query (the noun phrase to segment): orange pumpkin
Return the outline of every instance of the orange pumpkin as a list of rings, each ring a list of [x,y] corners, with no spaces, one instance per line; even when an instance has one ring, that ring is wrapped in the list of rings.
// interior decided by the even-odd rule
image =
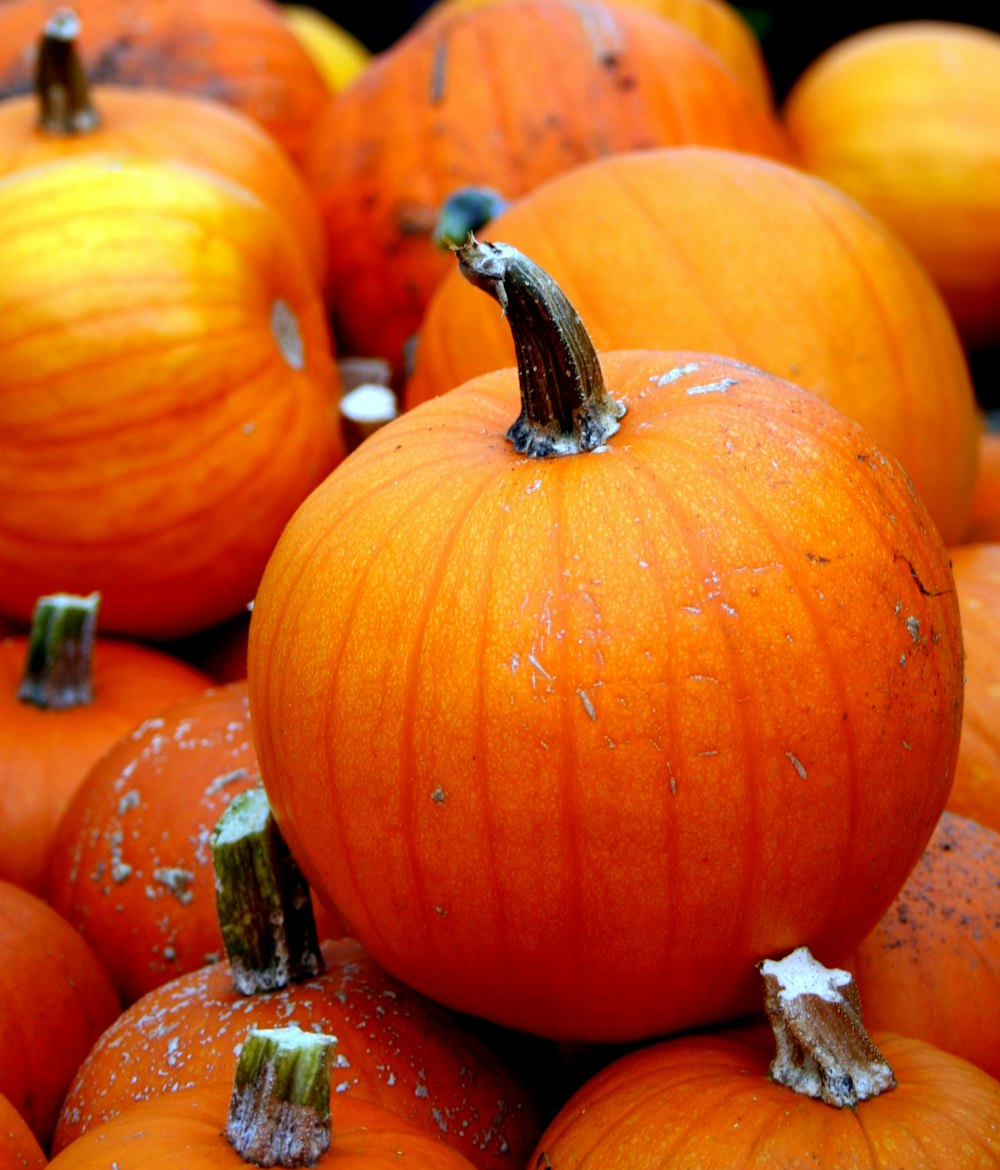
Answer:
[[[287,1074],[278,1063],[260,1063],[261,1084],[249,1076],[243,1085],[213,1081],[148,1101],[86,1133],[52,1159],[50,1166],[57,1170],[152,1170],[244,1170],[248,1166],[315,1166],[323,1170],[392,1170],[402,1165],[420,1166],[421,1170],[472,1170],[474,1164],[435,1134],[429,1134],[391,1112],[348,1094],[329,1091],[338,1070],[328,1069],[324,1088],[314,1087],[313,1070],[300,1058]],[[263,1104],[284,1091],[292,1090],[293,1104],[266,1110],[262,1120],[254,1116]],[[317,1118],[323,1111],[321,1100],[329,1103],[322,1124]],[[301,1153],[298,1140],[304,1131],[308,1136]],[[300,1095],[307,1097],[303,1104],[294,1099]],[[336,1062],[336,1050],[327,1063]]]
[[[962,655],[957,603],[945,548],[901,467],[859,426],[815,396],[734,360],[693,352],[618,351],[597,356],[554,284],[512,248],[471,243],[458,252],[469,277],[499,297],[519,349],[521,416],[515,370],[495,371],[407,412],[371,436],[302,504],[277,543],[254,603],[249,644],[249,690],[259,765],[276,816],[312,886],[340,911],[352,933],[396,976],[450,1006],[551,1038],[626,1040],[726,1018],[753,1002],[753,961],[783,946],[853,946],[882,915],[927,843],[951,785],[961,719]]]
[[[464,1023],[384,973],[354,939],[322,942],[324,973],[277,990],[246,995],[234,989],[231,966],[225,959],[162,984],[129,1007],[104,1031],[82,1063],[66,1095],[52,1144],[53,1153],[73,1150],[85,1135],[98,1134],[112,1117],[141,1129],[141,1104],[174,1100],[193,1084],[209,1091],[231,1085],[239,1048],[248,1028],[293,1025],[307,1031],[333,1033],[339,1038],[336,1096],[377,1104],[421,1130],[453,1145],[482,1170],[505,1170],[522,1164],[541,1130],[533,1101],[518,1079]]]
[[[181,92],[107,84],[91,87],[78,51],[79,21],[71,10],[57,9],[46,24],[39,41],[34,94],[10,95],[0,103],[0,175],[70,157],[93,152],[134,154],[144,158],[175,160],[209,169],[246,187],[278,210],[302,237],[305,254],[319,285],[325,284],[326,264],[322,222],[304,177],[273,137],[246,115],[209,98]]]
[[[1000,1165],[1000,1082],[963,1060],[923,1042],[889,1033],[866,1033],[840,979],[847,973],[832,970],[823,984],[810,972],[815,993],[798,992],[774,1006],[780,1014],[772,1036],[764,1028],[732,1030],[668,1040],[625,1055],[591,1078],[566,1103],[548,1127],[527,1165],[533,1170],[689,1170],[763,1170],[770,1167],[864,1167],[868,1170],[991,1170]],[[773,1000],[789,990],[781,986]]]
[[[947,808],[1000,832],[1000,658],[1000,543],[964,544],[951,550],[952,565],[962,620],[966,657],[965,709],[955,778]]]
[[[3,1145],[5,1170],[44,1170],[48,1160],[40,1144],[24,1118],[7,1097],[0,1093],[0,1141]]]
[[[588,313],[588,326],[599,349],[641,347],[698,349],[739,358],[817,393],[861,423],[907,469],[947,544],[959,540],[968,524],[978,448],[979,416],[964,350],[935,286],[898,240],[858,205],[829,184],[773,160],[692,146],[603,158],[554,178],[494,218],[489,230],[538,260]],[[413,373],[402,400],[409,408],[470,378],[515,361],[509,333],[494,308],[452,272],[435,292],[417,337]]]
[[[39,594],[57,590],[102,593],[102,627],[109,632],[164,639],[203,629],[245,609],[277,534],[294,508],[343,455],[343,437],[334,417],[339,385],[322,298],[292,229],[273,207],[221,177],[168,162],[87,156],[21,172],[0,182],[0,264],[7,275],[0,320],[0,610],[24,618]]]
[[[785,157],[787,149],[773,111],[743,85],[708,48],[672,23],[631,7],[563,4],[556,0],[516,0],[454,13],[415,28],[370,63],[363,75],[331,104],[317,124],[305,166],[326,224],[331,272],[329,301],[340,353],[389,359],[397,379],[403,374],[405,345],[416,329],[433,288],[449,269],[449,257],[435,237],[442,206],[459,187],[486,188],[511,201],[555,174],[603,154],[672,143],[699,142]]]
[[[205,841],[234,795],[260,784],[251,738],[245,681],[206,691],[158,710],[114,744],[86,773],[55,830],[46,868],[45,895],[50,904],[78,929],[102,961],[126,1004],[179,974],[221,959],[223,946],[216,912],[215,877]],[[321,910],[321,937],[342,935],[341,925]]]
[[[793,84],[784,106],[784,118],[799,164],[850,193],[899,234],[935,279],[966,343],[975,346],[1000,340],[1000,72],[1000,32],[946,21],[902,21],[871,28],[842,40],[820,55]]]
[[[85,68],[94,83],[176,90],[231,105],[258,123],[280,143],[294,161],[301,161],[314,121],[330,97],[325,80],[304,47],[285,22],[277,5],[264,0],[238,0],[182,6],[171,0],[74,0],[72,6],[85,31],[81,46]],[[50,0],[6,0],[0,7],[0,98],[26,92],[32,89],[36,55],[30,47],[54,9]]]
[[[972,498],[970,521],[963,535],[963,543],[983,543],[1000,542],[1000,432],[984,428],[980,436],[977,469]]]
[[[36,608],[34,632],[0,639],[0,855],[0,877],[40,894],[45,883],[47,856],[61,816],[92,765],[123,735],[168,704],[201,692],[211,684],[208,676],[169,654],[138,643],[95,636],[98,598],[43,598]]]
[[[726,0],[614,0],[673,21],[715,51],[740,79],[766,102],[772,101],[772,86],[766,61],[758,39],[742,10]],[[421,19],[427,22],[457,9],[465,9],[502,0],[434,0]]]
[[[111,979],[90,947],[68,923],[36,895],[0,879],[0,951],[5,961],[0,985],[0,1045],[5,1056],[0,1065],[0,1092],[22,1116],[43,1148],[48,1148],[63,1098],[81,1062],[103,1031],[118,1017],[120,1006]]]
[[[993,1076],[1000,1077],[1000,917],[1000,833],[946,810],[921,858],[897,898],[876,927],[850,955],[837,962],[856,978],[868,1027],[920,1039],[973,1062]]]

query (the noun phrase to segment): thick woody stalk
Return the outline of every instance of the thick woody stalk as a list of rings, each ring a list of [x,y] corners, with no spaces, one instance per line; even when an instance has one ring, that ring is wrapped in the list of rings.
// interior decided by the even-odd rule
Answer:
[[[558,285],[544,270],[509,244],[478,242],[471,233],[464,244],[456,249],[460,272],[476,287],[488,293],[499,303],[513,334],[521,393],[521,413],[506,434],[517,452],[535,458],[598,450],[618,428],[626,407],[608,393],[595,348],[580,318]]]

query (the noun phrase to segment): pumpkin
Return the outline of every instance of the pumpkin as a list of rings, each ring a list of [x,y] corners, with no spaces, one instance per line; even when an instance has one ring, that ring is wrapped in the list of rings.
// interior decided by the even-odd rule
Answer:
[[[222,958],[223,949],[216,909],[214,872],[206,845],[210,832],[233,797],[260,783],[251,739],[245,681],[210,689],[156,711],[112,746],[87,772],[60,820],[47,859],[45,899],[85,936],[111,976],[126,1005],[175,976]],[[343,934],[339,922],[321,910],[323,937]]]
[[[5,1055],[0,1067],[0,1093],[19,1112],[44,1150],[48,1148],[63,1098],[81,1062],[103,1031],[118,1017],[120,1007],[112,980],[90,947],[68,923],[35,894],[0,879],[0,953],[5,957],[0,985],[0,1044]]]
[[[330,97],[326,82],[307,51],[285,22],[278,6],[265,0],[237,0],[181,6],[170,0],[74,0],[72,7],[86,31],[81,46],[84,65],[94,83],[173,90],[196,95],[236,108],[266,130],[296,162],[302,160],[314,121]],[[37,54],[28,48],[54,10],[50,0],[5,0],[0,9],[0,98],[32,91]]]
[[[236,794],[209,838],[216,871],[219,921],[227,958],[164,983],[125,1009],[94,1045],[67,1091],[52,1145],[54,1152],[74,1146],[81,1136],[142,1101],[169,1096],[192,1085],[230,1084],[236,1067],[236,1055],[247,1028],[292,1024],[307,1032],[329,1032],[339,1037],[336,1093],[372,1101],[461,1150],[480,1170],[498,1170],[521,1162],[541,1131],[533,1098],[514,1073],[465,1024],[384,974],[353,939],[319,942],[306,886],[259,788]]]
[[[968,1060],[998,1078],[1000,1072],[1000,833],[946,809],[917,865],[894,902],[871,934],[838,963],[856,978],[868,1027],[918,1038]]]
[[[340,24],[333,20],[321,9],[303,4],[282,4],[281,12],[288,26],[309,54],[332,92],[339,93],[366,67],[372,54],[361,41]]]
[[[629,5],[658,15],[676,23],[716,52],[739,78],[765,101],[770,102],[773,98],[771,81],[763,51],[755,33],[742,10],[726,0],[618,0]],[[434,0],[420,19],[428,21],[458,9],[469,8],[498,0]]]
[[[175,160],[206,168],[248,188],[279,211],[300,233],[305,253],[320,286],[325,283],[326,265],[322,225],[317,208],[301,173],[275,139],[246,115],[219,102],[183,92],[109,84],[90,87],[79,51],[80,24],[72,9],[56,9],[46,23],[38,43],[34,93],[8,96],[0,105],[0,175],[70,157],[93,152],[137,154],[142,157]]]
[[[980,435],[976,477],[973,491],[970,521],[963,535],[963,543],[988,543],[1000,541],[1000,432],[984,427]]]
[[[963,347],[937,289],[911,255],[885,227],[830,184],[779,162],[729,151],[689,146],[603,158],[561,175],[526,195],[492,221],[489,231],[535,258],[588,312],[588,326],[599,349],[641,347],[697,349],[736,357],[813,391],[861,423],[907,469],[947,544],[960,540],[969,520],[980,430],[979,413]],[[515,359],[509,333],[495,310],[452,272],[435,291],[417,336],[413,372],[402,396],[407,408]]]
[[[965,1061],[921,1041],[888,1033],[864,1031],[855,986],[846,971],[826,970],[795,952],[764,967],[774,984],[767,994],[772,1028],[744,1028],[672,1039],[637,1050],[610,1064],[580,1088],[551,1122],[529,1161],[530,1170],[653,1170],[669,1165],[672,1170],[762,1170],[766,1167],[865,1167],[871,1170],[986,1170],[1000,1165],[1000,1082]]]
[[[791,88],[782,112],[799,164],[850,193],[898,233],[935,279],[967,345],[978,346],[1000,340],[1000,124],[995,113],[1000,105],[1000,32],[946,21],[902,21],[870,28],[836,43],[814,60]]]
[[[9,1170],[43,1170],[49,1160],[24,1118],[7,1097],[0,1093],[0,1137],[5,1153],[5,1167]]]
[[[948,801],[948,809],[974,819],[996,831],[1000,831],[1000,676],[1000,543],[965,544],[951,550],[952,565],[962,620],[967,659],[964,715],[959,753],[954,782]]]
[[[787,149],[773,111],[734,77],[713,52],[672,23],[633,8],[560,3],[556,0],[514,0],[451,14],[415,28],[372,61],[355,84],[330,103],[316,125],[304,167],[326,223],[331,274],[329,304],[340,354],[384,357],[401,378],[406,343],[417,328],[433,288],[449,269],[449,255],[437,242],[436,229],[442,206],[459,188],[486,188],[509,202],[542,181],[598,155],[673,143],[699,142],[785,157]]]
[[[55,590],[102,593],[102,621],[105,631],[163,640],[203,629],[245,609],[275,539],[294,508],[343,455],[343,438],[334,417],[339,386],[322,299],[292,229],[278,212],[245,189],[210,173],[163,161],[87,156],[11,175],[0,184],[0,261],[7,276],[0,320],[0,609],[23,618],[37,595]]]
[[[389,1170],[402,1164],[434,1170],[469,1170],[474,1165],[443,1140],[411,1125],[393,1113],[347,1094],[331,1092],[338,1046],[334,1037],[301,1032],[294,1027],[250,1030],[241,1049],[239,1067],[227,1082],[212,1082],[151,1100],[83,1135],[51,1160],[56,1170],[82,1170],[113,1165],[118,1170],[172,1170],[180,1164],[187,1170],[239,1169],[246,1166],[314,1166],[344,1170]]]
[[[210,685],[209,677],[169,653],[128,640],[105,638],[97,633],[99,598],[55,595],[38,599],[31,632],[0,638],[0,856],[0,877],[41,895],[45,883],[47,857],[59,820],[91,766],[119,739],[160,707],[198,693]]]
[[[859,426],[816,396],[735,360],[691,351],[613,351],[598,356],[555,282],[510,246],[471,241],[457,255],[469,278],[499,299],[518,348],[518,372],[499,369],[406,412],[368,438],[303,502],[277,542],[254,603],[248,657],[252,725],[263,781],[282,829],[315,890],[339,910],[352,934],[394,975],[448,1006],[552,1039],[625,1040],[722,1020],[753,1003],[753,962],[780,947],[853,945],[876,924],[917,860],[944,805],[956,761],[962,697],[962,637],[946,549],[901,467]]]

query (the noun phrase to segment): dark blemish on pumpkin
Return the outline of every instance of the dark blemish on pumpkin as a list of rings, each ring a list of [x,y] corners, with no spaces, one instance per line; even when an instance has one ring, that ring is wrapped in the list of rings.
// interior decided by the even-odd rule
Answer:
[[[900,924],[905,925],[909,923],[909,913],[908,904],[904,902],[897,903],[897,918]]]
[[[805,553],[806,558],[811,562],[820,565],[826,565],[830,563],[830,558],[806,550]]]
[[[949,589],[935,591],[927,588],[923,583],[916,568],[908,558],[901,554],[895,553],[893,557],[894,562],[902,559],[909,567],[910,573],[920,592],[923,596],[934,597],[944,596],[954,591]]]
[[[436,43],[431,66],[430,86],[428,96],[431,105],[439,104],[444,100],[446,85],[447,61],[449,48],[446,36],[441,36]]]
[[[436,214],[434,210],[424,205],[413,203],[404,203],[397,206],[395,216],[395,224],[399,233],[404,236],[432,235],[436,222]]]
[[[431,800],[438,805],[443,804],[447,798],[446,794],[442,788],[439,786],[431,793]]]

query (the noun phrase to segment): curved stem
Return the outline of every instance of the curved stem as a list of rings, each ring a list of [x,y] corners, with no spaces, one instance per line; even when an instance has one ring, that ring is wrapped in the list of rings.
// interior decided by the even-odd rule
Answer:
[[[17,696],[20,701],[48,710],[63,710],[88,704],[93,701],[92,664],[101,594],[95,592],[87,597],[65,594],[46,595],[38,599],[33,614],[24,669]]]
[[[39,47],[35,76],[35,87],[39,102],[39,127],[50,134],[65,135],[90,132],[100,124],[100,116],[91,101],[88,81],[77,48],[80,25],[79,17],[70,8],[56,9],[46,23]]]
[[[618,428],[626,407],[607,392],[596,350],[576,310],[554,280],[544,270],[509,244],[478,242],[471,233],[464,244],[456,249],[460,272],[473,284],[498,301],[511,329],[515,347],[521,392],[521,413],[506,434],[517,452],[535,457],[570,454],[599,449]]]

